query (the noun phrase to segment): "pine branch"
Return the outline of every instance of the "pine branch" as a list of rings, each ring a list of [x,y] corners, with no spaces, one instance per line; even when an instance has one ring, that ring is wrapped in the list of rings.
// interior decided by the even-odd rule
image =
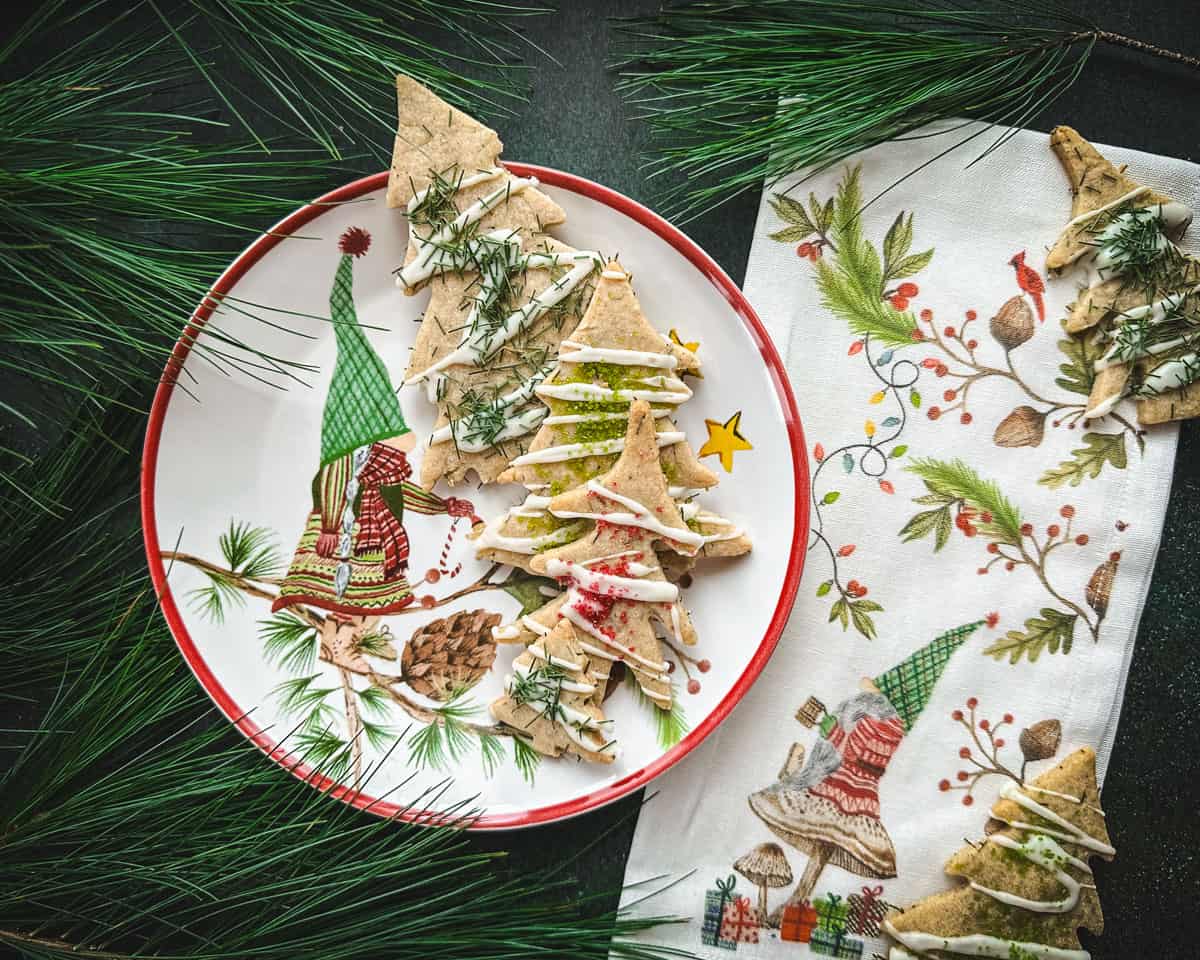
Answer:
[[[983,479],[976,470],[960,460],[946,461],[928,458],[913,461],[905,469],[921,477],[933,496],[949,497],[963,501],[981,514],[990,514],[990,520],[978,519],[977,526],[984,535],[1013,545],[1020,544],[1022,520],[1018,509],[1002,492],[996,482]]]
[[[1117,44],[1197,68],[1195,59],[1113,34],[1056,5],[1009,2],[983,7],[962,2],[931,4],[893,0],[765,0],[756,3],[718,4],[695,0],[669,4],[656,16],[620,21],[622,40],[615,63],[621,74],[618,89],[649,128],[654,144],[648,171],[665,182],[660,200],[668,214],[695,217],[729,199],[800,170],[820,172],[863,150],[911,132],[931,122],[967,116],[986,124],[947,131],[945,153],[983,137],[982,157],[1011,135],[990,125],[1026,126],[1076,82],[1097,43]]]

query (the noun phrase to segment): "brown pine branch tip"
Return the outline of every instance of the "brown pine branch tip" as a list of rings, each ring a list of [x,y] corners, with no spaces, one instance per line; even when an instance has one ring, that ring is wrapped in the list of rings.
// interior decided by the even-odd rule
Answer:
[[[344,697],[346,726],[349,731],[355,782],[361,782],[363,723],[351,677],[363,677],[411,718],[425,724],[446,725],[447,719],[443,713],[416,700],[400,688],[406,685],[403,676],[384,673],[375,669],[355,645],[353,633],[345,630],[339,631],[337,622],[307,605],[298,605],[288,608],[316,631],[318,640],[318,659],[337,669]],[[189,553],[174,551],[161,551],[163,561],[184,563],[212,576],[218,577],[231,587],[256,598],[274,602],[278,595],[277,588],[281,581],[274,577],[248,577]],[[491,579],[502,565],[494,564],[475,581],[427,605],[416,605],[397,611],[397,615],[437,608],[474,593],[502,587]],[[520,732],[499,724],[483,724],[455,718],[455,726],[475,736],[518,737]]]

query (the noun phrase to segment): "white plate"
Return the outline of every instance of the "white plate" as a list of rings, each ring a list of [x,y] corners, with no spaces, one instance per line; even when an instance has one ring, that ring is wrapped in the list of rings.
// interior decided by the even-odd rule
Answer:
[[[169,625],[190,667],[224,713],[267,752],[303,776],[311,771],[297,764],[296,715],[284,710],[276,688],[290,678],[321,672],[313,687],[334,689],[325,700],[332,732],[345,731],[345,715],[337,671],[319,662],[308,671],[285,670],[265,657],[258,624],[269,617],[269,600],[241,594],[225,602],[221,621],[203,613],[194,594],[209,582],[194,562],[162,557],[175,552],[224,566],[218,539],[234,520],[270,530],[282,558],[289,559],[311,504],[310,486],[318,458],[321,415],[335,348],[326,310],[341,234],[352,225],[372,234],[371,250],[353,264],[356,310],[396,384],[400,382],[427,294],[404,298],[390,273],[402,260],[407,234],[403,217],[384,205],[386,173],[345,186],[289,217],[245,251],[222,276],[213,292],[226,298],[214,313],[210,302],[199,309],[188,332],[207,327],[200,343],[211,342],[212,330],[314,369],[297,372],[307,385],[264,371],[263,382],[216,366],[181,339],[155,398],[145,446],[142,485],[144,531],[150,569]],[[611,766],[550,759],[539,764],[532,786],[520,773],[504,740],[505,758],[486,776],[475,735],[463,755],[441,770],[414,765],[408,746],[419,723],[389,752],[366,743],[362,760],[371,777],[362,790],[324,781],[339,797],[383,815],[419,816],[425,807],[469,799],[481,812],[476,828],[523,826],[576,815],[629,794],[687,754],[726,716],[764,666],[786,621],[800,576],[808,527],[808,478],[800,424],[779,358],[752,309],[722,270],[687,237],[642,206],[597,184],[552,170],[510,163],[514,175],[535,175],[568,216],[556,233],[569,244],[620,254],[650,322],[698,343],[705,376],[677,418],[697,450],[707,438],[706,420],[724,423],[740,410],[740,429],[754,449],[734,454],[732,473],[708,458],[723,482],[705,498],[706,506],[737,521],[755,540],[752,554],[734,560],[701,562],[684,596],[701,639],[693,654],[712,663],[708,673],[691,672],[701,689],[690,695],[681,670],[676,670],[678,696],[692,730],[671,749],[659,745],[653,716],[624,683],[604,705],[623,753]],[[434,584],[418,584],[425,570],[438,566],[449,519],[408,515],[405,520],[412,547],[410,574],[415,592],[439,598],[475,581],[488,567],[474,560],[460,525],[449,559],[462,573]],[[488,589],[430,609],[416,605],[386,619],[398,647],[421,625],[459,610],[485,609],[512,618],[520,604],[502,589]],[[517,649],[502,644],[493,669],[469,693],[481,724]],[[522,498],[520,488],[454,489],[487,518]],[[434,414],[418,387],[400,392],[405,415],[417,436],[428,435]],[[399,733],[413,720],[390,702],[375,722]],[[454,782],[434,805],[427,791],[449,775]],[[419,705],[438,706],[401,685],[404,696]],[[378,660],[379,670],[399,674],[399,664]]]

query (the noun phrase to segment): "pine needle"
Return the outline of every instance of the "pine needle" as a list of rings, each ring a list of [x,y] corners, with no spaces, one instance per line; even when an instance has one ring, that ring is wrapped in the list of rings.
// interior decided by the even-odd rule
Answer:
[[[649,174],[664,180],[663,201],[667,213],[692,219],[727,200],[803,168],[817,173],[868,147],[909,134],[930,122],[962,116],[1016,128],[1030,123],[1077,79],[1097,42],[1114,43],[1196,67],[1200,62],[1098,29],[1091,22],[1054,5],[1002,0],[982,8],[959,1],[897,0],[768,0],[756,3],[698,2],[668,3],[660,15],[617,22],[623,35],[615,65],[620,71],[619,90],[649,126],[656,142]],[[980,157],[998,147],[1009,134],[977,126],[949,131],[947,152],[979,136],[990,138]]]

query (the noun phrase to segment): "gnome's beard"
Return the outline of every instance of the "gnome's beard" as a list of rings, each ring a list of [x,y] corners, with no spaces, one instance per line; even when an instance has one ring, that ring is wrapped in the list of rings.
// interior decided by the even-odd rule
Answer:
[[[805,764],[799,772],[782,778],[769,790],[792,789],[805,789],[816,785],[841,767],[843,758],[837,747],[830,741],[822,737],[813,746]],[[842,702],[836,709],[835,715],[840,727],[849,735],[857,723],[866,717],[882,720],[898,716],[897,711],[883,694],[872,692],[861,692]]]
[[[861,692],[842,702],[836,709],[836,714],[839,725],[848,733],[862,718],[867,717],[882,720],[898,717],[898,713],[886,696],[877,692]]]

